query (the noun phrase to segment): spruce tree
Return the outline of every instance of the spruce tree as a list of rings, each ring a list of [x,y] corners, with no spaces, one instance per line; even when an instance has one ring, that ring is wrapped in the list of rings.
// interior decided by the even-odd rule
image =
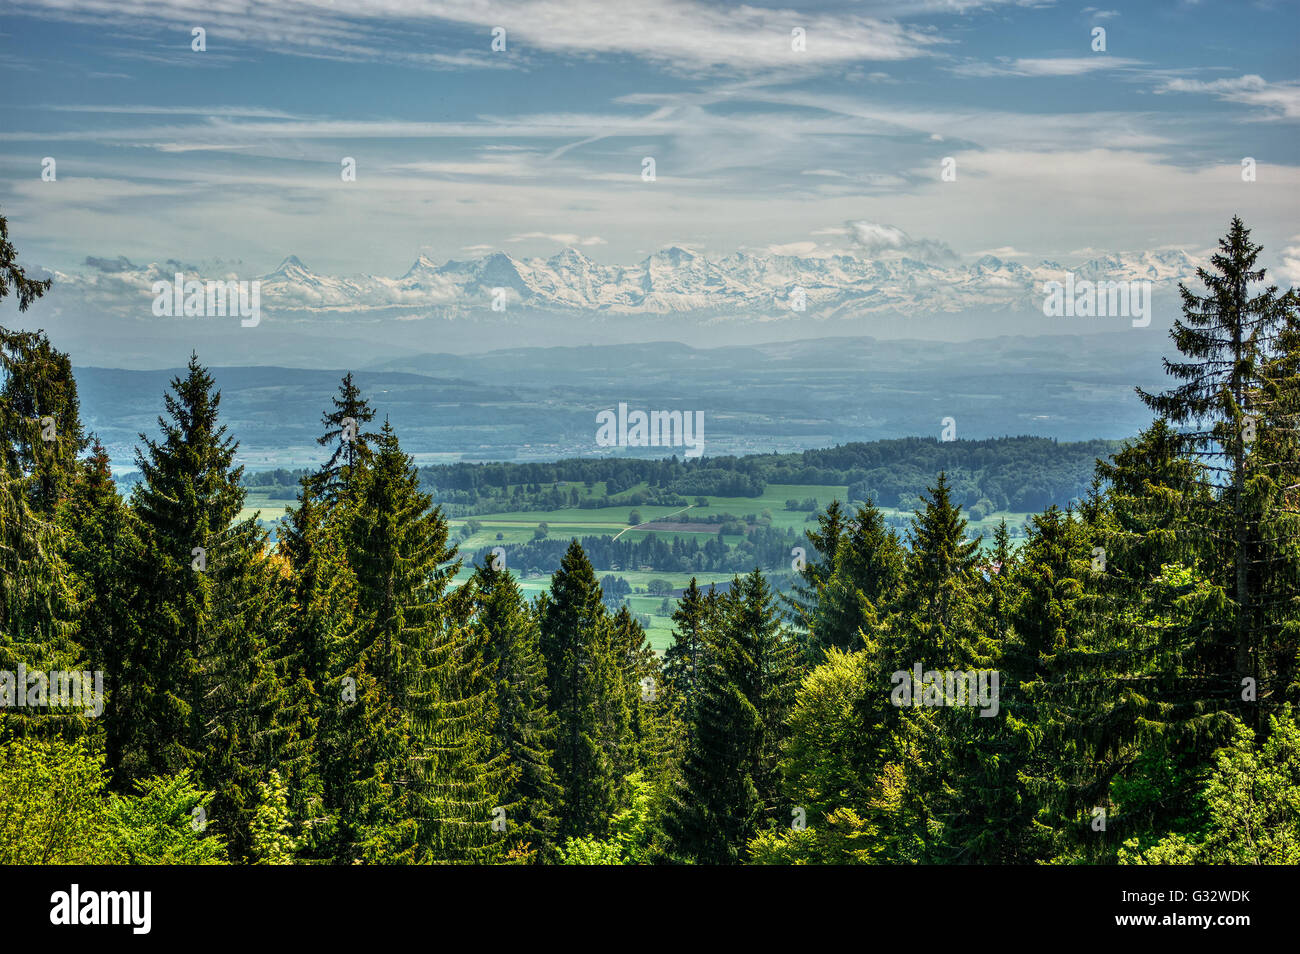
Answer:
[[[79,640],[84,648],[89,670],[102,672],[107,700],[102,718],[109,766],[120,764],[123,740],[131,734],[122,721],[122,712],[129,710],[128,649],[138,641],[140,623],[137,613],[140,580],[122,569],[137,564],[141,556],[139,530],[135,515],[120,496],[113,481],[107,451],[97,442],[68,498],[60,505],[59,522],[66,532],[65,557],[79,596]]]
[[[950,823],[946,838],[957,857],[990,862],[1030,862],[1055,857],[1060,845],[1051,843],[1080,818],[1091,820],[1090,808],[1102,802],[1105,786],[1093,772],[1098,751],[1088,743],[1095,735],[1099,695],[1105,695],[1102,659],[1104,644],[1091,618],[1089,593],[1093,587],[1088,527],[1054,506],[1031,519],[1028,539],[1007,579],[1009,635],[1001,644],[999,717],[975,723],[973,744],[965,754],[964,798]]]
[[[136,591],[140,593],[139,623],[127,648],[117,714],[129,732],[123,740],[114,782],[122,786],[151,775],[193,770],[200,784],[214,792],[212,818],[238,858],[246,855],[260,772],[274,757],[262,736],[268,709],[274,707],[280,695],[266,657],[266,640],[284,611],[274,583],[276,570],[267,558],[265,535],[252,519],[238,520],[243,503],[242,468],[233,465],[238,445],[219,422],[220,395],[210,375],[192,355],[185,375],[174,378],[164,400],[166,416],[159,416],[160,441],[140,434],[145,449],[135,454],[142,476],[131,501],[139,520],[142,549],[134,567]]]
[[[64,557],[66,530],[34,509],[28,499],[30,479],[8,474],[4,461],[0,459],[0,671],[15,672],[20,664],[33,671],[80,671],[86,669],[84,653],[77,641],[77,582]],[[50,714],[39,719],[28,718],[32,710],[0,709],[0,738],[31,733],[82,733],[86,728],[81,710],[65,711],[47,710]]]
[[[344,552],[340,524],[330,507],[318,497],[316,482],[309,477],[301,481],[297,508],[291,508],[280,525],[277,551],[288,563],[287,597],[290,609],[282,643],[272,648],[290,696],[278,719],[287,746],[294,748],[280,756],[292,817],[299,822],[298,845],[307,858],[332,858],[344,851],[337,841],[338,817],[352,773],[341,749],[346,696],[356,692],[345,669],[358,647],[357,598],[355,579]]]
[[[319,445],[328,448],[334,445],[329,458],[313,478],[320,492],[329,500],[337,499],[341,486],[347,483],[358,464],[368,461],[377,436],[363,428],[375,418],[375,412],[354,382],[352,372],[347,372],[341,382],[337,396],[330,398],[335,410],[323,413],[321,423],[326,431],[316,440]]]
[[[357,588],[358,635],[344,670],[356,686],[356,704],[346,707],[340,757],[351,761],[354,775],[346,787],[341,814],[346,857],[389,862],[462,862],[489,859],[500,849],[489,828],[497,797],[489,731],[495,717],[487,679],[468,630],[468,605],[447,590],[459,566],[443,514],[419,488],[418,474],[387,421],[378,438],[373,458],[352,475],[342,517],[344,545]]]
[[[718,599],[716,623],[709,628],[717,637],[710,647],[700,691],[696,721],[682,771],[682,782],[667,815],[666,828],[674,855],[705,864],[729,864],[744,860],[750,840],[761,830],[791,817],[782,795],[778,769],[779,751],[797,685],[795,646],[784,634],[776,599],[758,568],[743,579],[734,578],[730,592]]]
[[[647,767],[647,760],[657,765],[653,752],[657,748],[653,710],[662,689],[661,666],[649,643],[644,629],[624,604],[610,619],[610,635],[613,648],[620,665],[622,682],[625,688],[631,743],[623,754],[620,774],[625,776],[638,769]]]
[[[668,691],[662,665],[650,644],[644,629],[627,607],[623,605],[611,620],[614,646],[621,659],[630,717],[631,744],[621,770],[625,780],[637,779],[648,796],[647,809],[656,816],[662,812],[666,801],[675,787],[685,736],[677,702]],[[633,786],[629,780],[624,802],[634,797]],[[657,825],[655,829],[655,851],[659,850]]]
[[[809,662],[816,664],[830,647],[850,652],[861,648],[863,631],[870,632],[891,609],[901,584],[904,551],[895,533],[885,525],[883,513],[868,500],[847,523],[842,539],[836,550],[830,575],[821,586],[821,596],[812,612],[808,646]]]
[[[820,599],[820,593],[832,575],[838,550],[846,532],[849,520],[838,500],[834,498],[823,513],[818,514],[817,529],[805,531],[805,536],[812,547],[815,557],[809,560],[807,553],[791,595],[782,598],[790,620],[807,645],[812,624],[811,612]],[[805,655],[812,659],[812,650],[806,650]]]
[[[1213,751],[1233,736],[1240,690],[1224,649],[1234,621],[1231,601],[1223,586],[1221,547],[1205,529],[1214,524],[1215,493],[1203,463],[1189,456],[1181,436],[1163,420],[1159,420],[1097,469],[1106,486],[1083,503],[1080,511],[1091,538],[1091,566],[1080,606],[1093,633],[1089,658],[1080,659],[1077,686],[1089,689],[1091,699],[1079,699],[1075,733],[1091,757],[1095,803],[1110,814],[1106,839],[1090,836],[1082,818],[1075,822],[1077,852],[1089,858],[1121,841],[1187,827],[1195,810],[1198,777],[1210,763]]]
[[[1291,288],[1285,316],[1266,361],[1259,390],[1251,397],[1251,405],[1259,410],[1258,436],[1250,449],[1256,465],[1252,488],[1260,515],[1260,571],[1259,594],[1263,630],[1261,656],[1264,681],[1257,696],[1266,710],[1288,704],[1300,712],[1300,481],[1300,289]]]
[[[75,455],[83,446],[75,389],[67,357],[53,350],[42,332],[12,332],[0,326],[0,669],[13,672],[20,663],[34,670],[82,670],[83,652],[77,642],[76,583],[62,555],[66,547],[65,532],[51,516],[75,467]],[[24,312],[51,287],[51,280],[29,279],[8,236],[8,221],[0,215],[0,300],[15,292],[20,312]],[[6,710],[0,714],[0,736],[38,731],[85,731],[85,716],[62,712],[36,721]]]
[[[0,328],[0,432],[5,438],[0,444],[9,472],[29,476],[29,498],[38,511],[49,515],[69,492],[79,473],[78,457],[90,445],[82,430],[78,392],[69,356],[55,349],[44,332],[13,332]]]
[[[707,607],[705,594],[699,589],[696,578],[692,577],[672,616],[674,624],[673,641],[664,654],[663,666],[664,678],[670,691],[681,701],[682,718],[688,727],[693,721],[696,701],[705,663]]]
[[[503,756],[508,767],[503,776],[499,805],[504,810],[505,836],[509,856],[543,861],[551,858],[555,845],[558,807],[562,796],[551,763],[557,721],[548,706],[545,663],[540,650],[537,619],[525,601],[512,575],[506,569],[497,569],[489,555],[476,570],[473,582],[476,605],[476,637],[493,679],[496,721],[493,727],[493,756]]]
[[[1162,393],[1137,392],[1146,404],[1170,423],[1185,428],[1179,432],[1181,446],[1202,461],[1218,492],[1206,531],[1215,539],[1227,572],[1221,583],[1233,604],[1232,628],[1221,636],[1224,672],[1239,687],[1248,679],[1259,685],[1272,677],[1260,667],[1266,655],[1268,608],[1262,603],[1260,574],[1268,571],[1258,479],[1270,463],[1252,450],[1264,407],[1259,399],[1277,386],[1271,375],[1280,368],[1269,360],[1296,304],[1294,293],[1279,294],[1276,285],[1263,285],[1265,270],[1257,266],[1262,247],[1251,241],[1249,228],[1235,215],[1208,267],[1197,268],[1197,277],[1207,291],[1203,296],[1180,284],[1183,317],[1175,322],[1170,335],[1184,360],[1163,362],[1167,373],[1181,383]],[[1259,729],[1258,706],[1242,701],[1236,708],[1239,715]]]
[[[552,579],[549,595],[539,601],[541,646],[546,662],[550,706],[558,721],[553,765],[563,796],[560,831],[562,837],[592,835],[603,838],[622,797],[623,768],[628,765],[632,739],[624,665],[612,637],[612,629],[595,575],[580,544],[573,539]]]
[[[904,581],[895,610],[882,624],[877,638],[869,644],[868,681],[863,701],[865,724],[888,726],[875,800],[889,809],[879,820],[887,858],[893,862],[941,861],[948,844],[937,836],[961,808],[960,797],[950,782],[977,731],[978,713],[971,707],[886,706],[895,672],[909,681],[914,702],[929,690],[914,681],[912,671],[918,663],[925,672],[967,672],[993,669],[998,649],[986,623],[986,599],[979,571],[979,539],[965,539],[966,521],[953,501],[945,473],[941,473],[909,527]]]
[[[1002,519],[995,529],[993,544],[988,553],[988,561],[981,570],[989,583],[989,618],[994,628],[995,638],[1000,640],[1005,637],[1009,623],[1008,616],[1009,606],[1008,581],[1015,570],[1016,554],[1010,542],[1010,535],[1006,520]]]
[[[987,635],[978,633],[968,613],[970,599],[978,578],[979,538],[966,539],[967,522],[951,499],[951,488],[944,473],[940,473],[934,487],[926,489],[930,496],[923,499],[923,507],[916,511],[908,536],[909,551],[906,562],[906,582],[897,602],[906,635],[905,643],[912,662],[922,660],[923,654],[934,661],[936,668],[963,669],[987,659]]]
[[[9,238],[7,218],[0,214],[0,301],[12,293],[16,294],[20,313],[24,312],[52,286],[52,279],[37,280],[27,277],[25,270],[17,264],[17,251]]]

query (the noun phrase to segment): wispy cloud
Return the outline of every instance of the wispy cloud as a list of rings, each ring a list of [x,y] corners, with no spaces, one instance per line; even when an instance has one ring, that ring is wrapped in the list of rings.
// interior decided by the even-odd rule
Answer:
[[[1224,208],[1242,212],[1275,250],[1295,231],[1297,168],[1288,134],[1299,111],[1296,82],[1267,82],[1250,71],[1282,70],[1295,10],[1257,11],[1248,34],[1202,15],[1162,17],[1025,0],[819,0],[728,5],[711,0],[281,0],[273,5],[216,0],[10,0],[5,23],[24,68],[3,72],[16,91],[0,109],[0,199],[34,250],[66,266],[99,248],[150,261],[171,255],[279,260],[287,249],[344,273],[428,246],[441,257],[504,248],[534,252],[564,243],[611,260],[671,243],[823,255],[834,249],[924,258],[1012,248],[1057,258],[1072,247],[1149,247],[1221,233]],[[1232,155],[1264,156],[1267,174],[1245,189]],[[1088,53],[1089,27],[1104,22],[1120,55]],[[133,81],[83,82],[88,71],[135,73]],[[40,181],[39,156],[58,157],[58,182]],[[190,51],[190,29],[207,28],[207,52]],[[340,179],[340,158],[357,159],[356,181]],[[944,157],[958,161],[955,182],[939,178]],[[493,28],[506,30],[506,51],[491,51]],[[657,160],[656,181],[640,176],[645,156]],[[392,69],[393,65],[443,71],[434,78]],[[805,49],[791,48],[794,28],[804,29]]]
[[[1277,120],[1291,120],[1300,119],[1300,81],[1270,83],[1259,75],[1249,74],[1239,77],[1205,81],[1177,78],[1165,82],[1156,89],[1155,93],[1199,93],[1212,95],[1220,100],[1261,107],[1268,112],[1263,118]]]
[[[607,244],[603,238],[594,235],[585,237],[570,233],[527,232],[514,235],[508,238],[507,242],[514,243],[539,240],[552,242],[567,246],[580,246],[585,247],[603,245]]]
[[[45,104],[32,107],[44,111],[104,114],[198,116],[234,118],[279,119],[299,119],[304,118],[284,111],[250,106],[182,106],[89,104]]]
[[[21,12],[56,19],[137,27],[144,21],[186,28],[201,24],[208,30],[209,50],[221,50],[221,44],[270,48],[295,55],[382,60],[438,67],[470,68],[506,65],[511,51],[538,52],[586,59],[595,56],[631,56],[678,69],[761,69],[776,66],[826,66],[844,63],[896,61],[924,56],[941,40],[932,30],[913,28],[890,19],[840,11],[808,13],[743,5],[723,5],[694,0],[658,0],[652,3],[611,3],[606,0],[377,0],[284,0],[271,4],[216,5],[202,0],[18,0],[12,5]],[[477,49],[415,51],[397,41],[397,23],[429,29],[452,23],[481,38]],[[491,51],[491,29],[506,29],[506,56]],[[805,31],[806,46],[793,50],[790,36],[795,28]],[[916,5],[900,5],[899,12],[925,12]]]
[[[1090,56],[1047,58],[1000,58],[996,63],[976,62],[963,63],[949,67],[950,71],[958,75],[973,77],[1068,77],[1103,71],[1138,68],[1144,65],[1144,61],[1101,54],[1095,54]]]

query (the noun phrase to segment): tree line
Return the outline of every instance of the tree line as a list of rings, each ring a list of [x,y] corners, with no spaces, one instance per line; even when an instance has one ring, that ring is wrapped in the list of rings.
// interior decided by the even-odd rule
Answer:
[[[460,463],[421,467],[424,486],[455,515],[584,507],[661,505],[683,507],[699,497],[759,497],[769,484],[848,486],[849,500],[873,499],[879,506],[911,509],[938,471],[947,472],[957,501],[967,507],[982,503],[987,511],[1031,512],[1085,495],[1094,459],[1117,451],[1119,442],[1100,440],[1064,443],[1047,438],[1022,436],[993,439],[941,441],[934,438],[912,438],[850,443],[833,448],[796,453],[653,460],[630,458],[572,459],[549,463]],[[603,481],[604,495],[591,497],[590,490]],[[562,484],[584,484],[587,494]]]

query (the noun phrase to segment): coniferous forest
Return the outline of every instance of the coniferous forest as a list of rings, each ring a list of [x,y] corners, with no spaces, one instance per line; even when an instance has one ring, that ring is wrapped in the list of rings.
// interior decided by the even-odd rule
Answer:
[[[990,540],[971,536],[946,474],[937,471],[904,533],[887,524],[875,504],[832,504],[816,514],[794,589],[784,594],[757,568],[722,589],[691,584],[675,603],[673,645],[657,655],[632,612],[609,609],[589,558],[575,539],[542,596],[526,600],[512,572],[489,555],[457,586],[462,556],[393,425],[349,377],[324,405],[320,458],[275,540],[242,512],[239,436],[223,424],[221,395],[197,353],[158,398],[158,418],[137,443],[138,482],[123,496],[111,476],[106,451],[83,426],[75,377],[55,335],[0,330],[0,839],[4,864],[881,864],[1300,864],[1300,296],[1269,284],[1247,225],[1235,218],[1197,281],[1181,287],[1182,309],[1167,350],[1165,389],[1139,392],[1155,421],[1102,460],[1078,505],[1035,513],[1019,546],[1004,523]],[[50,283],[29,278],[0,218],[0,295],[36,310]],[[102,712],[45,678],[53,672],[102,674]]]

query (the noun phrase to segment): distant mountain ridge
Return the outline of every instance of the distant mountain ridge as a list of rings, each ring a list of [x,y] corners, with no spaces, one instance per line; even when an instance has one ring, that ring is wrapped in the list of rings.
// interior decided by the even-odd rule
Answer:
[[[1115,253],[1082,262],[1070,269],[1046,259],[1031,267],[988,254],[968,264],[938,264],[908,257],[873,259],[844,254],[816,257],[738,252],[716,260],[674,245],[627,266],[599,264],[576,248],[567,248],[550,257],[517,259],[501,251],[474,259],[437,262],[421,254],[400,278],[369,275],[346,277],[315,273],[296,256],[290,254],[274,271],[260,276],[243,273],[199,274],[174,262],[137,266],[123,259],[86,261],[95,270],[84,273],[54,273],[56,285],[103,304],[125,296],[136,311],[155,281],[171,281],[178,270],[188,279],[260,279],[262,307],[287,316],[327,318],[338,313],[451,317],[492,311],[493,296],[501,297],[507,309],[525,308],[544,312],[661,316],[696,314],[782,317],[799,311],[797,289],[802,289],[807,313],[823,319],[879,313],[940,314],[979,308],[993,310],[1038,307],[1044,282],[1061,280],[1071,270],[1077,280],[1149,281],[1160,287],[1193,278],[1198,261],[1182,250]]]
[[[1130,335],[1007,337],[953,343],[837,337],[771,344],[698,348],[676,343],[506,349],[477,355],[411,351],[404,357],[325,370],[274,365],[209,367],[222,393],[222,421],[240,442],[240,461],[252,470],[320,465],[319,422],[344,373],[350,369],[381,420],[390,420],[402,437],[403,448],[422,464],[475,460],[552,461],[578,457],[663,456],[663,449],[602,448],[596,441],[598,413],[622,403],[640,409],[686,409],[705,413],[705,456],[798,452],[848,443],[941,434],[947,417],[955,418],[959,440],[1030,434],[1062,441],[1126,438],[1149,426],[1151,415],[1134,392],[1135,384],[1151,391],[1162,386],[1161,337],[1136,331]],[[75,368],[84,424],[107,447],[117,468],[131,468],[140,432],[154,433],[164,391],[179,369],[127,370],[77,364]],[[274,359],[276,352],[261,347],[256,356]],[[237,339],[261,342],[259,337],[237,333]]]

